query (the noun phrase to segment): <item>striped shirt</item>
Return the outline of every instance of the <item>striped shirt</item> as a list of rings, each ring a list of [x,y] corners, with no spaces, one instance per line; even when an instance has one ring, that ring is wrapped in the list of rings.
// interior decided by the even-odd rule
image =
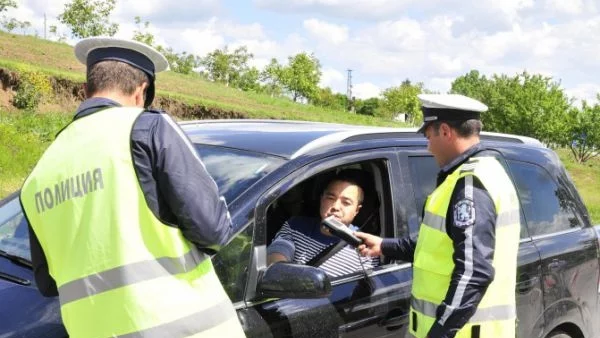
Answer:
[[[317,218],[301,217],[295,216],[286,221],[276,235],[273,241],[268,248],[268,254],[277,253],[284,255],[288,261],[299,264],[305,264],[324,250],[330,246],[335,245],[340,241],[337,237],[324,235],[320,229],[320,223]],[[362,257],[356,252],[352,246],[346,245],[336,253],[319,266],[322,269],[331,277],[337,277],[353,273],[362,270],[361,262],[365,269],[369,269],[380,265],[379,258]],[[356,230],[357,228],[350,225],[351,230]]]

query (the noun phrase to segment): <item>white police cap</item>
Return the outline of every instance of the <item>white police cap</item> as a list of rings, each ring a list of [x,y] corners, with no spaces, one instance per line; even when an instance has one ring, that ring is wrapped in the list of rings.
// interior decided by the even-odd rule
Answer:
[[[418,97],[421,102],[421,108],[423,112],[423,123],[418,130],[419,133],[422,133],[430,122],[437,121],[463,121],[471,119],[480,119],[480,113],[487,111],[488,107],[479,101],[463,95],[457,94],[419,94]]]
[[[99,62],[109,60],[123,62],[143,71],[148,76],[149,84],[146,93],[146,99],[144,103],[144,107],[149,107],[155,97],[155,87],[154,82],[156,73],[170,69],[167,59],[162,54],[152,47],[146,44],[133,40],[118,39],[111,37],[91,37],[80,40],[75,46],[74,50],[76,58],[88,68]]]
[[[141,42],[133,40],[121,39],[110,37],[90,37],[81,40],[76,44],[74,50],[76,58],[82,63],[89,66],[93,63],[112,58],[117,60],[121,58],[132,63],[132,66],[137,66],[147,68],[145,64],[137,64],[136,56],[141,55],[151,62],[152,66],[152,72],[156,73],[170,69],[167,59],[159,52],[154,48]],[[105,50],[105,55],[99,57],[101,60],[94,56],[93,50],[97,52],[99,50]],[[130,53],[127,51],[132,51],[137,53]],[[92,58],[88,58],[92,52]],[[147,71],[151,69],[141,69]],[[133,57],[133,60],[129,60]]]

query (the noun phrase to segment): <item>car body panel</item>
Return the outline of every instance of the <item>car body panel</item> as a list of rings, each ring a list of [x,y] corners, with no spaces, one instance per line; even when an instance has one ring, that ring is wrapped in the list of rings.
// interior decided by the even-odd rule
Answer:
[[[267,154],[281,158],[278,166],[230,201],[229,206],[236,234],[213,260],[217,272],[236,307],[240,321],[249,337],[371,337],[402,336],[407,328],[412,273],[410,263],[386,260],[384,266],[332,280],[332,292],[328,297],[309,299],[264,299],[256,295],[257,285],[266,266],[266,248],[271,234],[267,227],[269,206],[293,187],[321,172],[337,166],[360,161],[384,161],[387,178],[382,183],[384,200],[380,212],[382,224],[394,226],[383,229],[385,237],[416,235],[420,224],[423,198],[434,185],[436,168],[431,166],[432,157],[426,150],[427,141],[412,130],[326,124],[306,122],[254,121],[185,122],[183,128],[194,142]],[[560,325],[576,325],[586,337],[600,336],[598,287],[600,283],[598,235],[600,229],[591,228],[586,208],[557,157],[552,151],[529,139],[506,135],[489,134],[484,137],[484,144],[499,151],[506,159],[530,163],[545,168],[557,183],[570,195],[582,225],[572,231],[548,236],[530,236],[526,225],[523,231],[519,251],[516,289],[518,324],[518,337],[543,337]],[[32,285],[21,285],[0,279],[0,299],[5,306],[0,311],[0,337],[33,336],[64,337],[65,333],[61,324],[57,298],[44,298],[36,291],[31,270],[0,258],[0,271],[32,281]],[[415,178],[414,167],[425,176],[420,180]],[[413,165],[415,160],[426,164]]]

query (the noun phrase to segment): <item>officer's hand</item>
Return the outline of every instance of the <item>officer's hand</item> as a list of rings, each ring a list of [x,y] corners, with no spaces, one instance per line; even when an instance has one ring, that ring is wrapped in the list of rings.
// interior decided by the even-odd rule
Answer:
[[[362,232],[354,232],[355,236],[363,240],[363,244],[359,245],[357,249],[359,253],[363,256],[368,256],[373,257],[381,255],[381,248],[382,238],[377,236]]]

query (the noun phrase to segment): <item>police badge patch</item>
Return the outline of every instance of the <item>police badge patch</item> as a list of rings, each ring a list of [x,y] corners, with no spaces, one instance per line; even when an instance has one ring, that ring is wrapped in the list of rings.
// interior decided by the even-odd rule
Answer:
[[[473,201],[468,199],[463,199],[459,201],[454,205],[454,222],[455,226],[459,228],[464,229],[470,226],[474,225],[476,216],[475,213],[475,209]]]

